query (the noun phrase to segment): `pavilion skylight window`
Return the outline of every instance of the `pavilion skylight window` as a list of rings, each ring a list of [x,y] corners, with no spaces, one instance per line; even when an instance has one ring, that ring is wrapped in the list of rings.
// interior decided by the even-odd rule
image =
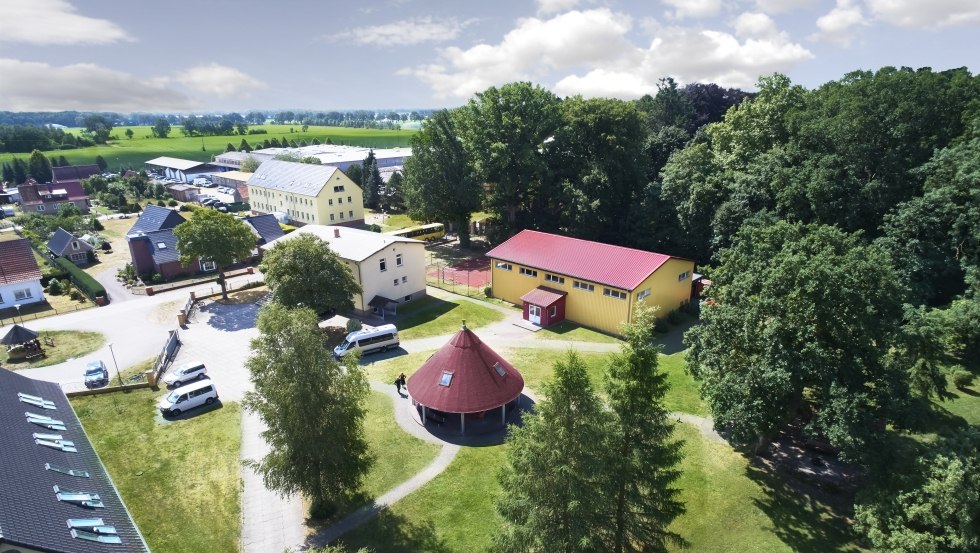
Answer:
[[[454,374],[453,372],[447,371],[443,371],[439,381],[439,386],[450,387]]]
[[[161,241],[162,242],[158,242],[157,245],[158,249],[162,250],[167,248],[167,244],[166,243]]]
[[[28,422],[38,425],[51,430],[58,430],[63,431],[67,429],[63,421],[58,420],[39,414],[29,412],[25,412],[25,415]]]
[[[89,472],[84,470],[75,469],[71,469],[48,463],[45,463],[45,469],[48,470],[68,475],[76,477],[80,477],[89,478],[90,476]]]
[[[27,403],[45,409],[56,410],[57,408],[53,401],[45,400],[40,397],[17,392],[18,397],[21,402]]]
[[[506,371],[502,365],[498,362],[494,364],[494,368],[498,375],[502,377],[506,376]]]
[[[71,441],[64,440],[60,434],[52,434],[34,433],[33,437],[36,444],[61,450],[67,452],[77,452],[74,443]]]
[[[86,530],[75,529],[71,529],[70,532],[73,538],[102,543],[115,544],[121,544],[122,542],[120,537],[116,534],[106,534],[84,531]]]
[[[58,486],[53,487],[58,501],[76,504],[84,507],[93,508],[104,508],[104,505],[99,495],[94,493],[74,491],[63,489]]]

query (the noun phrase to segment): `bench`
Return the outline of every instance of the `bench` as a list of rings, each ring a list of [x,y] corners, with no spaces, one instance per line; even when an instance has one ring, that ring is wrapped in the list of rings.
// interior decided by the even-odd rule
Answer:
[[[446,422],[446,418],[441,414],[435,412],[431,410],[429,410],[426,415],[426,420],[431,421],[440,426]]]
[[[45,345],[46,345],[50,347],[54,347],[55,345],[53,338],[49,337],[45,337],[43,338]]]

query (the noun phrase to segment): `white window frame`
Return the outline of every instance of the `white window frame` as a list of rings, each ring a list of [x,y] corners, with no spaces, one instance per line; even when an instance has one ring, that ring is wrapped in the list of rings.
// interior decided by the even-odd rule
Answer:
[[[579,281],[573,281],[573,288],[589,292],[594,292],[594,285],[587,283]]]
[[[199,260],[199,265],[202,272],[210,272],[218,270],[218,265],[214,261],[210,261]]]
[[[387,263],[386,258],[380,258],[379,261],[379,266],[380,272],[386,272],[387,268]]]
[[[519,271],[521,275],[536,278],[537,276],[537,272],[536,270],[524,267],[520,267]]]
[[[644,290],[643,290],[637,294],[637,301],[642,300],[650,296],[651,292],[649,288]]]
[[[627,296],[626,292],[618,290],[607,288],[603,288],[603,295],[607,297],[611,297],[616,299],[625,300]]]
[[[686,271],[678,275],[678,282],[680,282],[690,277],[690,271]]]
[[[394,278],[396,279],[393,279],[393,284],[394,286],[398,286],[400,282],[398,278]]]
[[[546,273],[544,277],[545,281],[559,284],[564,285],[565,281],[564,277],[559,276],[548,273]]]
[[[499,269],[507,271],[512,271],[513,267],[510,263],[499,262],[495,264],[498,269]]]
[[[403,266],[403,258],[402,254],[396,254],[395,258],[396,262],[396,267],[400,267]]]
[[[13,291],[14,295],[14,301],[20,301],[33,298],[32,291],[30,288],[24,288],[20,289],[16,289]]]

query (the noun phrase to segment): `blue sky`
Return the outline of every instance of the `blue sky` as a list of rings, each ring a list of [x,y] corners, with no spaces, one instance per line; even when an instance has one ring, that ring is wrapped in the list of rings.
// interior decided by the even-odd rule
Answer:
[[[888,65],[945,69],[965,66],[975,73],[980,62],[980,0],[512,0],[474,1],[368,0],[355,2],[279,0],[262,2],[205,0],[0,0],[0,110],[223,111],[257,109],[398,109],[457,106],[488,86],[516,80],[531,80],[559,94],[632,98],[655,92],[658,79],[668,75],[683,83],[699,81],[750,89],[759,76],[778,71],[811,88],[855,70],[871,70]]]

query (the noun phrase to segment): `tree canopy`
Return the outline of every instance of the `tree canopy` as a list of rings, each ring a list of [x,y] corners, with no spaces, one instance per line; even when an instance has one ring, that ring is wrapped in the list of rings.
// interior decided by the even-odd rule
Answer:
[[[304,234],[288,240],[281,241],[265,252],[260,268],[273,294],[274,302],[290,307],[302,305],[311,308],[317,313],[348,311],[354,307],[353,296],[362,291],[349,267],[331,250],[327,242],[311,234]]]
[[[199,210],[187,221],[174,228],[174,234],[177,238],[177,247],[180,252],[180,262],[186,265],[198,260],[215,262],[219,273],[218,281],[222,290],[222,297],[227,300],[227,294],[224,269],[236,261],[247,259],[256,245],[256,237],[247,225],[230,214],[224,213],[214,210]]]
[[[267,428],[262,435],[271,448],[263,459],[250,459],[246,463],[260,473],[267,487],[286,494],[300,492],[311,500],[311,515],[319,519],[331,515],[339,502],[354,495],[372,462],[364,435],[365,402],[369,389],[355,354],[341,366],[334,358],[317,326],[317,315],[309,308],[293,309],[272,302],[262,309],[256,322],[261,335],[252,341],[252,354],[246,363],[255,389],[246,393],[243,404],[246,409],[258,415]]]

